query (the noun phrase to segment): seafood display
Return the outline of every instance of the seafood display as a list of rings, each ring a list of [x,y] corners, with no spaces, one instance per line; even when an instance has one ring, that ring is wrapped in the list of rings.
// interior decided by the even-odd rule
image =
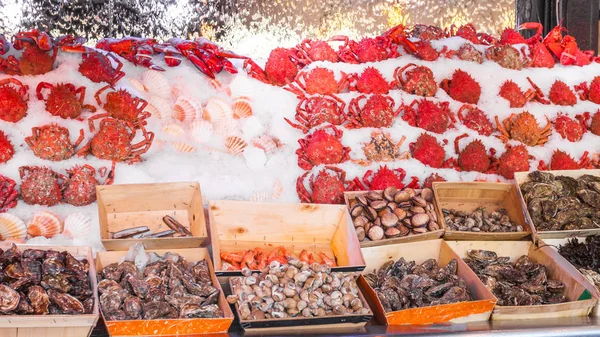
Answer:
[[[349,199],[348,205],[352,219],[359,241],[375,241],[384,239],[416,235],[438,230],[442,227],[440,227],[433,202],[433,191],[429,188],[419,189],[407,188],[401,189],[391,186],[381,191],[370,191],[363,194],[359,194],[353,199]]]
[[[565,176],[556,176],[552,173],[540,171],[535,171],[528,174],[528,181],[519,185],[532,220],[538,231],[550,231],[571,230],[600,228],[600,177],[587,174],[584,174],[577,178]]]
[[[448,230],[459,231],[484,232],[520,232],[524,231],[523,227],[512,222],[506,210],[502,208],[492,212],[487,212],[485,207],[480,207],[472,212],[453,210],[455,209],[441,209],[444,216],[445,225]]]
[[[175,253],[166,253],[163,257],[151,252],[151,261],[143,269],[139,269],[133,261],[126,261],[106,265],[99,273],[98,290],[100,294],[100,307],[106,321],[131,320],[145,320],[189,318],[212,318],[223,317],[223,313],[217,304],[221,291],[213,286],[207,260],[196,262],[188,262],[181,256]]]
[[[73,213],[64,218],[47,210],[41,210],[34,213],[27,223],[15,215],[7,213],[0,213],[0,240],[5,240],[10,239],[20,241],[30,238],[40,237],[51,238],[59,234],[65,235],[73,239],[87,239],[87,235],[91,232],[91,218],[81,213]]]
[[[473,299],[465,281],[457,275],[458,265],[457,260],[453,259],[445,266],[440,266],[435,259],[429,259],[420,264],[401,258],[397,261],[389,260],[377,270],[364,276],[370,287],[374,289],[386,313],[399,310],[469,301]]]
[[[77,259],[69,253],[50,250],[26,249],[22,251],[13,244],[11,248],[5,251],[0,250],[0,264],[3,270],[0,281],[0,291],[2,299],[0,303],[0,315],[73,315],[92,314],[94,305],[94,296],[93,287],[89,275],[89,261],[85,259]]]
[[[258,273],[253,273],[246,267],[242,272],[244,276],[231,278],[232,295],[227,296],[228,302],[237,306],[241,320],[281,319],[299,317],[308,318],[349,315],[372,315],[371,311],[362,297],[356,281],[358,274],[352,273],[332,272],[328,265],[316,263],[311,264],[297,259],[291,259],[289,264],[282,264],[277,261],[273,261]]]
[[[269,251],[262,248],[256,248],[245,251],[235,252],[231,252],[221,251],[220,256],[223,262],[222,266],[223,270],[241,270],[245,268],[253,270],[261,270],[270,265],[273,261],[277,261],[281,264],[287,264],[296,259],[307,264],[319,263],[327,265],[329,267],[337,267],[335,257],[330,257],[326,254],[322,252],[310,252],[306,250],[302,250],[297,256],[290,252],[283,246],[273,248]]]
[[[562,303],[567,301],[565,295],[565,284],[559,280],[550,279],[545,266],[534,261],[526,255],[519,257],[514,263],[510,263],[510,258],[498,256],[495,252],[484,250],[468,250],[467,257],[463,259],[482,281],[494,294],[498,299],[497,305],[504,306],[525,306]]]
[[[110,234],[111,239],[120,239],[131,238],[135,239],[150,238],[179,237],[188,237],[193,236],[191,232],[174,218],[168,215],[167,215],[162,218],[164,224],[166,224],[170,229],[155,233],[146,226],[140,226],[126,229],[111,233]]]

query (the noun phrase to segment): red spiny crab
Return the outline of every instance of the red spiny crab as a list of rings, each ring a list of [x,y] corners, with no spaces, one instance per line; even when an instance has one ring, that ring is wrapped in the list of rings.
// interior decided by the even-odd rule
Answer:
[[[568,153],[560,150],[555,150],[551,158],[549,167],[547,166],[543,160],[539,161],[538,170],[570,170],[589,169],[593,169],[594,167],[590,160],[588,151],[585,151],[582,155],[579,161],[577,161],[571,157]]]
[[[0,213],[6,212],[7,210],[16,206],[18,201],[18,193],[16,189],[16,185],[15,181],[11,179],[0,174]]]
[[[587,82],[583,82],[580,84],[575,86],[575,89],[578,93],[580,100],[588,100],[596,104],[600,104],[600,76],[595,76],[591,82],[589,88],[588,87]]]
[[[396,86],[408,93],[421,96],[428,97],[434,96],[438,88],[437,83],[436,83],[431,69],[425,66],[418,66],[412,62],[404,66],[396,68],[394,72],[394,82],[392,82],[392,87]],[[406,80],[403,79],[404,75],[406,76]]]
[[[33,30],[26,32],[19,32],[15,35],[13,45],[16,50],[23,50],[21,57],[17,60],[13,55],[9,56],[6,60],[2,60],[2,64],[6,73],[13,75],[37,75],[44,74],[52,70],[58,53],[58,47],[54,45],[52,37],[45,32],[41,33],[37,30]]]
[[[567,106],[572,106],[577,103],[577,99],[575,94],[567,84],[559,80],[556,80],[552,85],[548,97],[551,102],[556,105]]]
[[[504,68],[517,70],[521,70],[522,68],[527,66],[530,63],[521,59],[521,53],[516,49],[510,45],[499,45],[489,47],[485,52],[486,58],[497,63],[499,65]]]
[[[14,148],[7,136],[4,132],[0,130],[0,164],[2,164],[8,162],[13,156],[15,152]]]
[[[121,70],[123,66],[122,62],[111,53],[106,54],[90,49],[82,53],[82,61],[78,67],[79,72],[87,78],[96,83],[105,82],[113,86],[123,77],[125,76],[125,73]],[[111,61],[113,61],[118,65],[114,68]]]
[[[351,75],[351,76],[355,82],[351,85],[350,89],[355,90],[361,93],[366,94],[388,94],[390,89],[394,87],[395,85],[388,83],[379,70],[373,67],[366,67],[360,75],[356,74]]]
[[[444,30],[437,26],[420,24],[415,24],[409,32],[409,36],[415,38],[422,40],[438,40],[446,37]]]
[[[66,186],[68,178],[46,167],[30,166],[20,166],[19,171],[20,177],[22,181],[20,188],[21,197],[27,204],[34,205],[53,206],[59,203],[62,198],[62,192]]]
[[[67,170],[69,177],[68,183],[63,193],[64,202],[76,206],[83,206],[88,205],[96,201],[96,186],[101,185],[99,181],[96,178],[96,169],[88,164],[81,166],[76,165],[72,168]],[[111,170],[108,174],[103,185],[111,185],[114,179],[115,162],[113,162]],[[106,167],[101,169],[102,171],[106,171]],[[101,171],[100,176],[104,174]]]
[[[406,173],[402,168],[399,168],[391,170],[386,165],[382,165],[376,172],[369,170],[363,175],[362,181],[357,177],[353,180],[358,190],[383,190],[391,186],[401,189],[405,187],[403,183]],[[418,188],[418,178],[414,177],[407,187],[414,188]]]
[[[464,61],[476,62],[477,63],[482,64],[483,62],[483,53],[478,50],[470,43],[464,43],[458,50],[455,55],[460,59]]]
[[[425,40],[420,40],[414,43],[406,39],[401,39],[400,41],[406,50],[418,58],[425,61],[435,61],[441,56],[449,58],[456,52],[452,51],[448,51],[447,46],[444,46],[439,52],[433,47],[429,41]]]
[[[328,164],[338,164],[350,159],[349,154],[351,148],[342,146],[341,139],[344,132],[331,125],[317,130],[303,139],[299,139],[300,148],[295,151],[298,157],[298,163],[299,167],[305,170],[311,170],[315,165]]]
[[[75,149],[84,140],[84,132],[81,128],[79,137],[74,144],[71,144],[70,138],[70,134],[68,129],[57,124],[50,124],[40,127],[32,127],[32,136],[26,137],[25,141],[37,157],[48,160],[55,161],[61,161],[72,157],[75,153]]]
[[[542,104],[549,104],[549,101],[544,98],[544,95],[540,88],[528,77],[527,79],[532,86],[532,88],[528,89],[524,94],[520,87],[514,82],[510,80],[505,81],[502,85],[499,92],[499,96],[509,101],[511,108],[519,108],[524,106],[527,102],[532,101],[536,101]]]
[[[305,54],[305,59],[311,62],[320,61],[328,61],[334,63],[339,61],[339,57],[337,53],[326,41],[313,41],[308,39],[304,39],[296,48],[300,50]]]
[[[493,128],[492,124],[485,113],[480,109],[476,106],[467,104],[465,104],[458,110],[457,114],[459,121],[465,125],[468,128],[472,130],[477,131],[480,135],[489,136],[492,134]],[[466,115],[463,114],[463,111],[467,111]]]
[[[86,145],[76,153],[80,156],[84,156],[91,152],[97,158],[121,162],[127,162],[130,164],[142,161],[141,155],[149,150],[154,138],[154,133],[147,132],[143,124],[139,123],[135,125],[132,123],[108,117],[101,120],[99,130]],[[136,131],[136,127],[142,131],[144,139],[138,143],[134,144],[131,143],[135,137]],[[95,131],[94,122],[96,119],[104,117],[101,115],[95,115],[88,120],[91,133]]]
[[[309,186],[312,192],[308,192],[305,186],[305,181],[310,172],[305,172],[302,176],[297,179],[296,186],[297,192],[301,202],[306,203],[329,204],[344,204],[344,192],[348,190],[353,190],[355,186],[353,182],[345,180],[346,173],[341,169],[331,166],[326,166],[320,170],[316,176],[312,174],[309,180]]]
[[[437,103],[433,101],[425,99],[415,100],[409,105],[403,107],[404,111],[405,111],[402,119],[406,121],[409,125],[422,128],[428,131],[441,134],[443,133],[449,128],[454,126],[455,119],[449,108],[449,103],[445,102]]]
[[[458,170],[467,171],[475,171],[483,173],[492,173],[493,170],[496,164],[495,153],[496,153],[495,149],[490,148],[488,156],[486,148],[480,140],[476,139],[467,144],[461,152],[460,150],[459,143],[461,139],[468,137],[466,133],[457,137],[454,141],[455,151],[458,156],[457,160]]]
[[[529,171],[529,159],[535,159],[531,156],[529,154],[526,147],[523,145],[512,146],[508,145],[506,147],[506,151],[502,154],[498,160],[498,164],[497,173],[507,179],[514,179],[514,172],[525,172]]]
[[[592,117],[589,129],[591,133],[592,133],[595,135],[599,135],[600,137],[600,110],[598,110]]]
[[[477,104],[481,94],[481,86],[467,73],[459,69],[454,71],[451,79],[443,79],[439,86],[452,98],[463,103]]]
[[[317,67],[307,72],[303,72],[298,74],[293,83],[291,83],[285,89],[299,96],[304,96],[306,92],[311,95],[318,94],[324,95],[341,93],[347,89],[350,84],[350,80],[351,76],[342,72],[340,81],[336,80],[333,71],[325,68]]]
[[[446,179],[436,173],[433,173],[425,179],[423,183],[422,188],[432,188],[432,183],[435,182],[446,182]]]
[[[559,114],[557,118],[554,121],[554,127],[558,134],[564,139],[566,139],[571,142],[575,142],[580,141],[587,129],[587,123],[590,118],[589,111],[575,116],[575,120],[563,114]]]
[[[400,56],[400,54],[397,50],[397,47],[390,38],[383,36],[378,36],[374,38],[364,38],[358,42],[351,40],[346,36],[335,36],[330,40],[337,41],[345,41],[344,45],[339,47],[339,57],[342,62],[351,63],[356,63],[377,62]]]
[[[297,49],[277,48],[272,50],[266,63],[264,70],[253,61],[250,59],[245,59],[243,66],[247,73],[252,77],[265,83],[277,86],[283,86],[294,81],[298,73],[299,65],[300,63]]]
[[[346,126],[349,128],[374,127],[378,128],[383,127],[391,127],[395,117],[400,113],[402,106],[401,106],[394,112],[395,101],[390,97],[385,95],[376,94],[367,98],[364,94],[351,100],[349,107],[348,117],[351,122]],[[366,102],[362,108],[360,106],[360,101],[366,98]]]
[[[54,85],[46,82],[40,82],[36,89],[36,95],[39,100],[44,100],[43,93],[43,89],[50,89],[50,92],[46,100],[46,111],[55,116],[58,116],[65,119],[70,118],[74,119],[79,117],[84,107],[95,113],[96,109],[94,106],[84,103],[86,89],[84,86],[77,88],[72,84],[68,83],[64,84],[58,84]]]
[[[296,109],[295,119],[300,123],[294,123],[285,117],[286,122],[293,127],[302,130],[305,134],[312,128],[320,125],[324,123],[330,123],[334,125],[340,125],[346,121],[347,117],[345,113],[345,109],[346,103],[335,95],[326,95],[328,96],[307,97],[303,96],[297,106]]]
[[[367,165],[371,162],[389,162],[397,160],[406,159],[410,157],[410,153],[400,153],[400,148],[407,137],[404,136],[396,143],[392,140],[390,134],[377,130],[371,133],[371,141],[363,146],[363,151],[368,161],[360,160],[355,160],[358,164]]]
[[[99,118],[108,116],[128,122],[132,123],[134,125],[145,125],[145,119],[151,116],[150,112],[145,112],[144,110],[148,103],[144,100],[134,96],[126,90],[120,89],[121,90],[108,92],[106,96],[106,102],[103,107],[108,112],[94,117]],[[98,106],[103,104],[100,98],[101,93],[107,89],[113,89],[109,84],[99,90],[95,95]]]
[[[434,168],[447,168],[452,166],[450,161],[445,161],[445,151],[443,146],[439,144],[436,138],[426,133],[423,133],[417,138],[416,142],[408,144],[413,157],[424,164]]]
[[[499,42],[500,45],[508,44],[512,45],[513,44],[526,44],[527,42],[526,40],[519,32],[512,28],[505,28],[501,34],[501,36]]]
[[[540,128],[534,116],[526,110],[519,114],[512,114],[501,123],[500,123],[497,115],[495,118],[497,127],[501,134],[497,137],[506,143],[510,138],[521,142],[529,146],[544,145],[548,140],[548,138],[552,132],[550,121],[546,115],[547,124],[544,128]]]
[[[476,44],[480,44],[480,42],[475,26],[471,23],[469,23],[462,26],[460,26],[455,32],[455,28],[456,28],[454,24],[451,25],[450,28],[449,36],[456,36],[461,37],[467,40],[472,43]]]
[[[9,122],[17,122],[27,115],[28,103],[29,98],[28,93],[28,86],[14,78],[8,78],[0,80],[0,119]],[[11,86],[12,83],[15,87]]]

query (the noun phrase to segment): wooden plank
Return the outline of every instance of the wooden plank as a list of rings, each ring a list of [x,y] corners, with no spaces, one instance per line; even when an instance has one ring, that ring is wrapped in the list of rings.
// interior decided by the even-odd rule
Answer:
[[[78,337],[89,336],[91,333],[91,328],[87,327],[65,327],[61,328],[19,328],[17,334],[14,336],[21,337]],[[1,333],[0,335],[4,337]]]

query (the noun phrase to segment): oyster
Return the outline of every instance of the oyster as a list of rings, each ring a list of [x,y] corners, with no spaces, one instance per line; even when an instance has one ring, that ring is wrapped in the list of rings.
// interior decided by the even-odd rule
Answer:
[[[214,304],[211,305],[201,306],[189,303],[181,307],[179,315],[182,318],[215,318],[222,317],[223,313],[218,306]]]
[[[53,275],[49,274],[43,277],[40,284],[43,288],[47,290],[52,289],[65,293],[69,292],[71,289],[71,285],[66,276],[62,274]]]
[[[0,312],[4,313],[8,313],[16,309],[20,301],[20,297],[19,293],[9,287],[5,285],[0,285]]]
[[[50,300],[46,292],[42,287],[38,286],[33,286],[29,288],[28,297],[34,310],[34,314],[39,315],[44,315],[49,313]]]
[[[137,297],[133,296],[129,296],[124,300],[123,307],[123,311],[128,317],[128,319],[140,319],[142,315],[142,301]]]
[[[51,302],[59,308],[63,313],[72,315],[85,313],[85,309],[80,301],[74,297],[68,294],[62,293],[53,289],[49,289],[47,292]]]

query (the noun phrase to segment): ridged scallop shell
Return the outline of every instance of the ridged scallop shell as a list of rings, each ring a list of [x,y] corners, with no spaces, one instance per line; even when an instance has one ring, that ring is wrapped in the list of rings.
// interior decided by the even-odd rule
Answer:
[[[242,138],[235,136],[231,136],[226,139],[226,147],[229,153],[234,154],[238,154],[242,153],[247,146],[248,145]]]
[[[224,137],[234,136],[239,134],[239,125],[237,121],[231,118],[225,118],[216,123],[215,124],[214,129],[215,133]]]
[[[180,152],[185,153],[195,152],[196,150],[196,148],[192,145],[182,142],[173,142],[172,145],[176,150]]]
[[[171,87],[167,79],[161,72],[153,70],[146,70],[142,75],[142,82],[149,92],[156,96],[166,99],[169,99],[171,95]]]
[[[271,199],[271,197],[270,193],[266,192],[256,192],[250,197],[250,201],[257,202],[263,202],[270,201]]]
[[[140,93],[144,93],[147,92],[147,89],[142,82],[134,78],[129,78],[129,81],[133,88],[140,92]]]
[[[278,145],[274,138],[268,135],[264,135],[253,139],[252,142],[253,146],[254,146],[261,149],[265,151],[266,154],[274,152],[278,147]]]
[[[61,219],[55,214],[48,211],[38,211],[29,222],[27,228],[27,233],[32,237],[43,236],[47,238],[50,238],[57,234],[60,234],[63,230],[63,223]]]
[[[224,85],[219,81],[215,79],[209,79],[209,83],[213,86],[214,89],[220,92],[224,92],[229,96],[231,96],[231,91],[228,87]]]
[[[203,119],[210,121],[214,123],[226,118],[230,118],[234,115],[231,107],[228,103],[221,99],[217,97],[213,97],[208,100],[204,109]]]
[[[247,118],[248,117],[252,116],[252,109],[251,102],[250,98],[244,96],[235,99],[232,105],[232,109],[234,118],[239,119]]]
[[[185,135],[185,130],[180,126],[179,125],[170,123],[171,124],[164,125],[162,129],[163,132],[169,135],[180,137],[184,135]]]
[[[91,218],[81,213],[72,213],[65,218],[64,223],[64,227],[63,234],[70,237],[74,239],[83,239],[87,238],[90,233],[91,229]]]
[[[21,219],[16,216],[12,214],[6,213],[0,213],[0,240],[14,239],[21,240],[25,239],[27,234],[27,227],[25,223]]]
[[[280,198],[283,191],[283,187],[279,179],[276,179],[273,186],[271,196],[272,194],[272,198],[275,200]]]
[[[232,97],[240,97],[242,96],[251,97],[253,96],[257,86],[257,82],[249,77],[244,75],[238,74],[229,85],[230,92]]]
[[[156,96],[151,96],[148,101],[148,105],[145,110],[150,112],[155,115],[160,119],[164,121],[171,121],[172,110],[168,102],[164,99],[160,97]],[[154,107],[154,111],[150,110]]]
[[[191,129],[191,134],[193,139],[200,143],[204,143],[208,141],[211,137],[213,133],[214,127],[210,122],[203,120],[198,120],[192,124]]]
[[[203,111],[201,103],[197,100],[190,96],[185,95],[178,98],[173,108],[172,116],[175,119],[185,123],[190,123],[199,118],[203,115]]]

